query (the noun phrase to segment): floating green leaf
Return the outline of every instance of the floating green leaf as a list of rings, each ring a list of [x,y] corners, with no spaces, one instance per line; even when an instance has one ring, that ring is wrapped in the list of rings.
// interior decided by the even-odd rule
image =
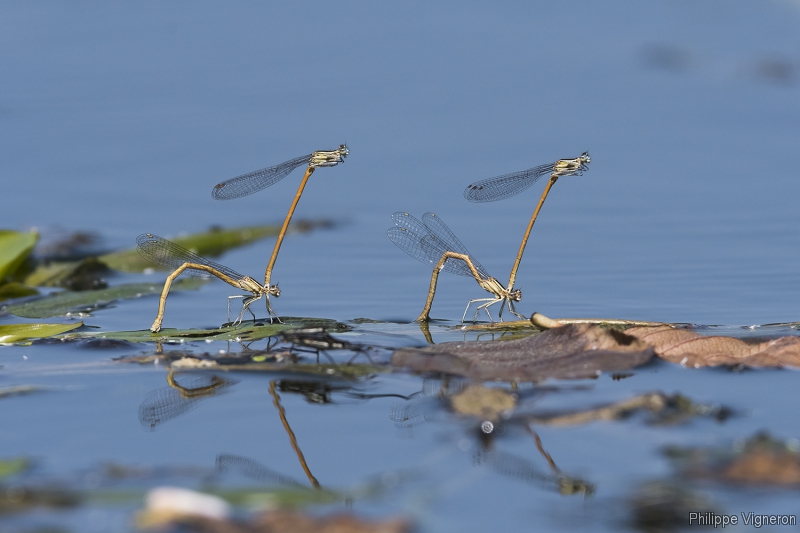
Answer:
[[[134,284],[125,284],[105,289],[77,292],[65,291],[46,297],[29,302],[11,305],[6,308],[9,313],[26,318],[46,318],[66,315],[70,313],[87,312],[106,307],[114,301],[120,299],[134,298],[149,294],[159,294],[164,286],[160,283],[136,283]],[[195,289],[208,281],[201,278],[184,278],[173,283],[172,290],[188,290]]]
[[[0,459],[0,479],[8,477],[27,470],[31,465],[31,460],[25,457],[16,457],[18,458],[4,459]]]
[[[0,399],[16,396],[25,395],[46,390],[45,388],[40,386],[34,385],[17,385],[13,386],[5,387],[0,387]]]
[[[0,286],[0,301],[19,298],[38,294],[37,290],[31,287],[26,286],[18,282],[12,282],[4,285]]]
[[[36,323],[10,324],[0,325],[0,343],[12,343],[24,341],[30,339],[49,337],[70,331],[82,326],[84,322],[77,322],[72,324],[48,324]]]
[[[25,278],[24,283],[29,286],[58,286],[59,282],[67,277],[80,265],[81,261],[72,261],[68,262],[53,262],[37,265],[34,271]]]
[[[113,269],[125,272],[139,273],[148,268],[159,268],[142,257],[135,248],[103,255],[97,258],[89,258],[83,261],[55,262],[39,265],[25,280],[25,284],[31,286],[58,286],[89,261],[99,262]],[[264,238],[277,235],[280,227],[272,225],[263,225],[224,229],[213,229],[207,232],[175,237],[170,240],[203,256],[217,257],[227,250],[243,246]],[[306,232],[318,227],[330,226],[330,221],[300,221],[290,226],[290,231],[299,232]]]
[[[14,273],[21,263],[26,259],[33,249],[38,239],[38,233],[23,233],[7,230],[0,230],[0,283],[8,276]]]
[[[235,341],[248,342],[273,336],[284,330],[300,328],[317,327],[323,327],[334,332],[343,332],[349,330],[348,326],[330,319],[295,317],[281,317],[282,323],[259,322],[255,324],[247,321],[234,327],[222,327],[214,329],[187,329],[183,330],[167,328],[156,333],[146,330],[107,332],[85,332],[67,335],[68,338],[97,338],[121,340],[132,342],[182,342],[212,340],[217,341]]]
[[[227,250],[243,246],[264,238],[277,235],[280,227],[272,225],[223,229],[216,229],[206,232],[170,238],[173,242],[193,251],[199,255],[204,256],[215,257],[220,255]],[[129,272],[141,272],[147,268],[159,268],[138,253],[136,249],[102,255],[99,260],[113,269]]]

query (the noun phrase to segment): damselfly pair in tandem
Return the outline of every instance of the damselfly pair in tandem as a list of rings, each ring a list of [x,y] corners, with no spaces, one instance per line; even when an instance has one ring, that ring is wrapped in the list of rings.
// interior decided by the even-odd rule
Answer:
[[[247,196],[275,184],[302,165],[307,165],[305,173],[280,230],[266,269],[263,285],[250,276],[244,276],[229,268],[204,258],[172,242],[152,234],[142,234],[137,239],[138,250],[145,258],[162,267],[174,270],[166,280],[160,299],[158,313],[150,329],[155,333],[161,330],[167,297],[172,283],[182,273],[197,276],[214,276],[239,289],[249,292],[250,296],[241,295],[228,297],[228,316],[230,322],[230,298],[243,298],[243,307],[233,324],[240,324],[245,313],[249,311],[256,318],[249,306],[257,300],[265,297],[267,310],[270,320],[280,320],[271,307],[270,296],[278,297],[281,293],[277,285],[270,284],[273,268],[293,214],[309,178],[316,168],[336,166],[349,155],[349,150],[344,143],[338,149],[330,151],[317,151],[307,155],[295,158],[280,164],[236,177],[215,185],[212,191],[212,197],[219,200],[227,200]]]
[[[490,276],[439,217],[427,212],[420,221],[406,212],[396,212],[392,216],[395,227],[388,229],[388,236],[397,246],[419,261],[434,266],[425,307],[415,321],[422,322],[428,321],[440,270],[474,278],[481,288],[490,293],[491,297],[470,300],[461,319],[464,323],[469,308],[473,303],[482,302],[475,310],[473,322],[477,320],[480,311],[484,309],[489,320],[494,322],[488,308],[495,304],[501,303],[497,318],[502,321],[502,313],[505,305],[512,314],[521,319],[526,318],[517,312],[514,304],[522,300],[521,290],[514,288],[517,273],[530,233],[551,188],[561,176],[580,175],[587,170],[591,160],[587,151],[575,159],[562,159],[550,164],[542,165],[526,170],[479,181],[468,186],[464,192],[465,199],[474,202],[488,202],[509,198],[529,188],[543,175],[550,174],[550,179],[542,194],[526,229],[510,275],[508,284],[504,286],[495,278]]]

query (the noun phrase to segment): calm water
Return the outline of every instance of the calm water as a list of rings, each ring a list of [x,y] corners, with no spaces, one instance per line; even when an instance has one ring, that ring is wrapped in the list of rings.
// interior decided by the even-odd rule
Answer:
[[[129,248],[142,231],[163,235],[281,221],[299,180],[299,172],[260,194],[232,202],[214,202],[209,191],[219,180],[347,141],[352,153],[345,164],[314,173],[295,217],[335,219],[338,227],[286,239],[273,275],[284,293],[274,304],[280,315],[385,319],[399,324],[357,326],[349,340],[395,346],[425,342],[413,320],[424,302],[430,271],[396,248],[385,236],[393,211],[438,213],[491,274],[505,281],[542,184],[503,203],[471,204],[460,195],[469,182],[590,151],[592,162],[585,176],[561,178],[553,189],[534,230],[518,276],[522,313],[542,312],[550,316],[603,316],[732,326],[798,320],[800,247],[796,203],[800,187],[793,157],[800,141],[800,3],[721,1],[706,2],[610,2],[376,5],[347,2],[296,5],[152,3],[143,7],[25,4],[0,6],[0,174],[5,193],[0,198],[0,228],[96,231],[109,248]],[[701,419],[681,427],[655,428],[634,421],[537,430],[561,469],[598,485],[593,498],[561,497],[546,486],[519,482],[472,463],[478,445],[470,425],[434,405],[431,420],[400,431],[388,417],[397,397],[362,401],[338,394],[333,404],[312,405],[296,394],[281,397],[307,459],[323,485],[345,489],[387,471],[424,472],[376,500],[357,501],[352,508],[364,516],[410,515],[424,532],[510,529],[612,531],[625,519],[625,502],[642,482],[672,473],[658,450],[665,445],[726,445],[764,428],[783,439],[799,438],[796,372],[692,371],[661,363],[619,383],[603,376],[586,392],[544,396],[535,407],[592,406],[647,391],[681,392],[700,402],[726,404],[744,414],[723,424]],[[163,368],[119,366],[111,358],[152,350],[152,346],[93,352],[77,344],[2,348],[2,385],[34,384],[52,387],[50,392],[2,400],[1,456],[33,455],[45,475],[68,480],[100,464],[213,466],[217,453],[246,455],[290,476],[303,477],[268,394],[268,376],[239,375],[230,393],[198,402],[195,410],[147,432],[137,420],[138,407],[151,391],[166,387]],[[93,505],[58,513],[45,511],[0,517],[8,531],[28,531],[41,524],[61,524],[74,531],[126,531],[140,497],[121,506]],[[224,321],[226,286],[217,283],[170,298],[165,327],[213,327]],[[798,512],[791,493],[711,490],[707,494],[726,511]],[[96,313],[85,322],[105,330],[144,329],[152,322],[156,298],[141,298]],[[467,299],[483,296],[472,280],[442,275],[432,315],[455,324]],[[264,270],[271,240],[225,254],[223,263],[258,278]],[[360,392],[409,394],[422,388],[420,377],[384,375],[358,384]],[[511,431],[494,445],[547,469],[527,433]],[[462,339],[464,334],[433,327],[434,342]],[[119,275],[111,283],[160,279],[163,275]],[[229,348],[199,343],[197,352]]]

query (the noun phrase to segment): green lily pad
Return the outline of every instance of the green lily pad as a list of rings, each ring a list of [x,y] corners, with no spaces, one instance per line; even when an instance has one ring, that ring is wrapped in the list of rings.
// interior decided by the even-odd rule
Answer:
[[[0,399],[16,396],[25,395],[46,390],[45,388],[40,386],[34,385],[17,385],[13,386],[5,387],[0,387]]]
[[[178,329],[166,328],[156,333],[146,330],[107,332],[84,332],[65,335],[68,339],[79,338],[97,338],[121,340],[132,342],[182,342],[212,340],[217,341],[235,341],[248,342],[273,336],[284,330],[313,327],[323,327],[334,332],[342,332],[350,330],[348,326],[330,319],[297,317],[281,317],[282,323],[275,322],[271,324],[266,322],[255,325],[251,321],[247,321],[234,327],[222,327],[214,329]]]
[[[23,457],[16,457],[18,458],[4,459],[0,459],[0,480],[7,477],[17,474],[26,470],[31,466],[32,462],[29,458]]]
[[[76,271],[89,262],[99,262],[112,269],[126,272],[139,273],[148,268],[159,268],[137,253],[136,248],[107,254],[94,258],[88,258],[81,261],[53,262],[38,265],[34,271],[25,278],[25,284],[31,286],[59,286]],[[227,250],[246,245],[264,238],[277,235],[279,231],[279,226],[265,225],[223,229],[215,229],[205,232],[171,238],[172,241],[201,255],[211,257],[219,256]],[[299,231],[306,226],[300,226],[298,222]]]
[[[8,324],[0,325],[0,343],[14,343],[32,339],[49,337],[70,331],[78,328],[82,326],[84,322],[77,322],[72,324],[46,324],[38,323]]]
[[[227,250],[243,246],[267,237],[275,236],[279,233],[280,227],[271,225],[254,226],[226,229],[215,229],[207,232],[175,237],[169,237],[171,241],[202,256],[211,257],[217,257]],[[135,248],[128,250],[104,255],[97,258],[111,268],[125,272],[139,273],[148,268],[160,268],[141,256]]]
[[[25,297],[28,296],[32,296],[38,294],[37,290],[31,287],[26,286],[18,282],[12,282],[4,285],[0,286],[0,301]]]
[[[23,233],[7,230],[0,230],[0,283],[8,276],[14,273],[24,260],[29,256],[35,245],[38,239],[38,233]]]
[[[107,306],[115,300],[134,298],[150,294],[160,294],[164,285],[160,283],[143,283],[125,284],[103,289],[77,292],[65,291],[33,301],[10,305],[5,309],[10,313],[25,318],[47,318],[57,316],[63,316],[71,313],[92,311]],[[191,290],[196,289],[208,281],[201,278],[184,278],[176,281],[172,286],[172,290]]]

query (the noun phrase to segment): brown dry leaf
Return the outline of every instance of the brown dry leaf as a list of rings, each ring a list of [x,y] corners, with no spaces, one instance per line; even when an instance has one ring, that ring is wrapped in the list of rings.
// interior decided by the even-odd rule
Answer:
[[[654,354],[653,349],[644,342],[620,332],[586,324],[564,326],[521,339],[505,341],[484,341],[452,342],[421,348],[403,348],[395,351],[392,357],[392,366],[405,367],[417,372],[441,372],[465,376],[476,380],[539,381],[550,378],[565,379],[577,379],[595,377],[604,371],[615,371],[626,370],[647,362]]]
[[[774,366],[800,366],[800,337],[794,336],[783,337],[776,339],[753,343],[731,337],[717,336],[705,336],[689,330],[674,328],[670,326],[658,327],[635,327],[627,329],[625,333],[638,338],[653,346],[657,355],[663,359],[686,366],[697,368],[706,366],[729,365],[743,365],[755,367]]]
[[[196,515],[177,515],[161,512],[150,511],[146,517],[139,516],[137,524],[140,528],[158,531],[190,531],[194,533],[405,533],[413,530],[411,522],[397,518],[391,518],[383,520],[366,520],[350,514],[340,514],[318,517],[291,510],[272,510],[255,517],[252,521],[245,521],[207,517]]]
[[[741,445],[730,449],[720,448],[669,448],[665,451],[678,468],[681,475],[693,479],[713,480],[729,484],[755,486],[767,486],[790,489],[800,489],[800,455],[794,442],[776,440],[764,432],[753,436]]]
[[[362,519],[350,514],[337,514],[324,517],[316,517],[296,511],[282,510],[277,510],[264,513],[254,521],[254,531],[266,533],[400,533],[412,531],[411,524],[406,520],[394,518],[376,521]]]
[[[752,451],[738,458],[721,471],[722,479],[735,483],[788,486],[800,486],[800,461],[797,454],[786,450],[778,451],[761,449]]]

